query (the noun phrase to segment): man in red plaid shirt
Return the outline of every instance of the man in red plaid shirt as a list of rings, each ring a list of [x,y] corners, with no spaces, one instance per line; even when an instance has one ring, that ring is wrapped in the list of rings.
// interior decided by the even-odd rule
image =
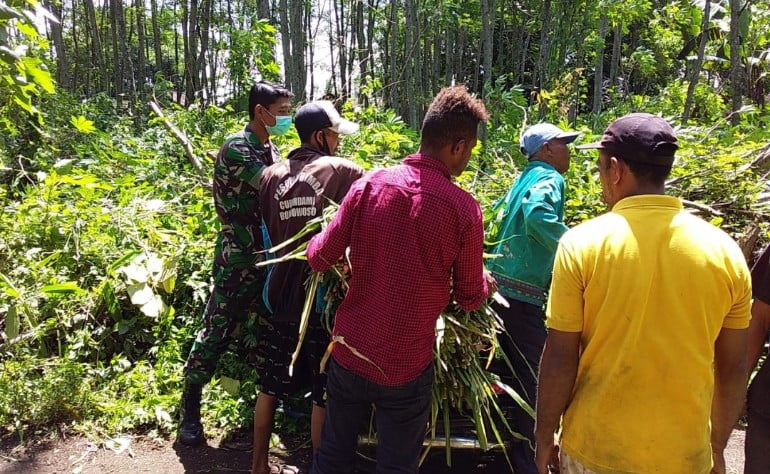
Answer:
[[[307,252],[309,265],[316,271],[325,271],[350,249],[351,276],[348,291],[335,316],[332,356],[327,370],[327,418],[311,472],[317,474],[338,474],[352,471],[357,438],[373,403],[376,408],[378,472],[417,472],[419,455],[430,412],[433,371],[432,361],[436,319],[452,298],[467,311],[478,308],[494,288],[494,281],[483,271],[483,229],[481,208],[472,196],[450,181],[465,170],[476,142],[478,123],[489,118],[482,101],[472,98],[463,86],[444,88],[435,98],[423,121],[419,153],[406,157],[401,165],[369,174],[353,185],[330,226],[310,241]]]

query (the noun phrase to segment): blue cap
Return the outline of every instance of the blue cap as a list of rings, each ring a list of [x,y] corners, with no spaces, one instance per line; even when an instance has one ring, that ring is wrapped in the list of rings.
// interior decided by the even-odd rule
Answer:
[[[549,123],[539,123],[528,128],[521,138],[521,153],[528,157],[532,157],[545,143],[556,138],[563,139],[566,143],[570,143],[576,139],[580,134],[580,132],[566,132],[554,125]]]

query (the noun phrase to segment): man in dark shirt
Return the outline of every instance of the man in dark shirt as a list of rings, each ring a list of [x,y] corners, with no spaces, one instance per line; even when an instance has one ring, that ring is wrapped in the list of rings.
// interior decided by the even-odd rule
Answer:
[[[343,119],[330,101],[316,101],[302,106],[295,115],[295,125],[303,145],[290,153],[287,161],[271,166],[263,172],[260,183],[260,201],[262,205],[262,217],[270,244],[278,244],[297,234],[309,220],[321,215],[329,201],[340,203],[349,190],[352,183],[363,175],[363,169],[349,160],[334,156],[341,136],[357,132],[358,125]],[[329,336],[321,324],[320,315],[316,312],[311,313],[306,335],[293,374],[288,374],[292,355],[297,345],[300,322],[306,294],[304,283],[311,271],[305,261],[291,260],[277,264],[271,268],[265,290],[265,302],[272,314],[267,333],[263,336],[267,344],[267,362],[261,376],[261,388],[255,409],[254,422],[254,447],[252,473],[265,474],[272,472],[268,462],[269,442],[277,399],[297,392],[301,387],[310,385],[312,389],[313,411],[311,417],[311,437],[314,450],[318,448],[324,417],[324,396],[325,376],[320,373],[320,362],[329,341]],[[307,240],[310,236],[278,251],[276,257],[285,255]]]
[[[227,347],[237,326],[247,322],[249,308],[261,293],[266,274],[265,270],[255,268],[255,263],[264,259],[262,236],[260,225],[260,207],[258,189],[260,176],[264,169],[280,159],[279,153],[270,141],[270,136],[284,134],[291,125],[290,111],[293,94],[282,86],[262,81],[252,87],[249,97],[250,122],[242,130],[226,139],[217,156],[214,165],[213,192],[216,211],[221,226],[217,235],[212,275],[214,283],[203,318],[204,326],[197,335],[184,367],[185,387],[182,399],[183,419],[179,432],[179,441],[184,444],[194,446],[205,442],[200,416],[201,388],[211,379],[219,359]],[[256,309],[262,316],[267,312],[260,306]]]
[[[770,472],[770,407],[770,364],[766,359],[750,384],[747,396],[747,404],[748,426],[746,433],[745,448],[745,474],[765,474]],[[754,300],[752,306],[752,317],[749,328],[748,357],[748,366],[751,370],[755,368],[762,353],[770,330],[770,245],[768,245],[752,269],[752,283]]]
[[[419,153],[406,157],[401,165],[369,174],[353,185],[335,218],[323,232],[309,241],[308,262],[315,271],[324,271],[337,262],[349,246],[351,270],[348,291],[336,314],[332,338],[334,344],[328,368],[326,417],[320,446],[310,472],[317,474],[338,474],[351,472],[358,432],[374,403],[377,429],[377,472],[417,472],[418,457],[429,419],[433,374],[433,349],[437,317],[452,299],[467,311],[481,306],[491,289],[483,268],[483,229],[481,208],[472,196],[451,182],[451,176],[458,176],[466,168],[477,139],[477,126],[489,117],[482,102],[471,97],[463,86],[444,88],[434,99],[423,122]]]

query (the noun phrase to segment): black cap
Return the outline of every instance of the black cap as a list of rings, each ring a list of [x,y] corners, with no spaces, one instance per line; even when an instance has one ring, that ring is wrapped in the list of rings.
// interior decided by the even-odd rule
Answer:
[[[604,149],[621,159],[656,165],[665,165],[669,166],[673,163],[678,144],[673,130],[666,120],[660,117],[646,113],[631,113],[613,121],[606,129],[601,141],[578,146],[575,148],[582,149]]]

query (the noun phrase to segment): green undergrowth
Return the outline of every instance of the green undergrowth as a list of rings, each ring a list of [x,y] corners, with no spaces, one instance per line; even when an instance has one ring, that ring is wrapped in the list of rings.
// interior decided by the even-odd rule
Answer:
[[[61,94],[44,107],[46,128],[20,124],[20,136],[5,137],[0,144],[3,170],[0,200],[0,428],[23,437],[42,428],[60,425],[101,437],[139,430],[169,437],[178,425],[183,363],[198,328],[208,294],[212,251],[217,222],[209,187],[194,171],[180,146],[156,117],[122,117],[103,96],[80,103]],[[759,242],[768,240],[768,208],[756,201],[766,169],[747,167],[770,140],[767,115],[753,114],[740,127],[729,127],[723,120],[680,129],[681,149],[669,192],[702,207],[696,211],[740,240],[753,222],[760,226]],[[520,92],[499,90],[485,148],[480,145],[458,183],[475,195],[486,210],[508,190],[524,163],[516,145],[523,118]],[[259,336],[241,327],[244,344],[223,357],[216,377],[204,392],[204,424],[210,435],[250,429],[258,381],[247,352]],[[391,111],[371,108],[345,111],[362,125],[359,134],[345,139],[338,155],[352,157],[368,169],[397,163],[404,155],[417,150],[418,135]],[[188,135],[199,158],[216,149],[226,135],[243,127],[247,118],[230,110],[215,108],[181,110],[166,104],[168,118]],[[594,152],[575,152],[568,176],[567,221],[572,226],[604,211]],[[594,140],[613,114],[581,118],[574,128],[583,132],[582,141]],[[298,143],[295,131],[275,141],[285,154]],[[279,425],[306,430],[306,422],[282,414]],[[304,411],[309,403],[303,397],[291,402]],[[211,159],[203,158],[204,167],[211,170]],[[559,117],[550,120],[568,127]]]

